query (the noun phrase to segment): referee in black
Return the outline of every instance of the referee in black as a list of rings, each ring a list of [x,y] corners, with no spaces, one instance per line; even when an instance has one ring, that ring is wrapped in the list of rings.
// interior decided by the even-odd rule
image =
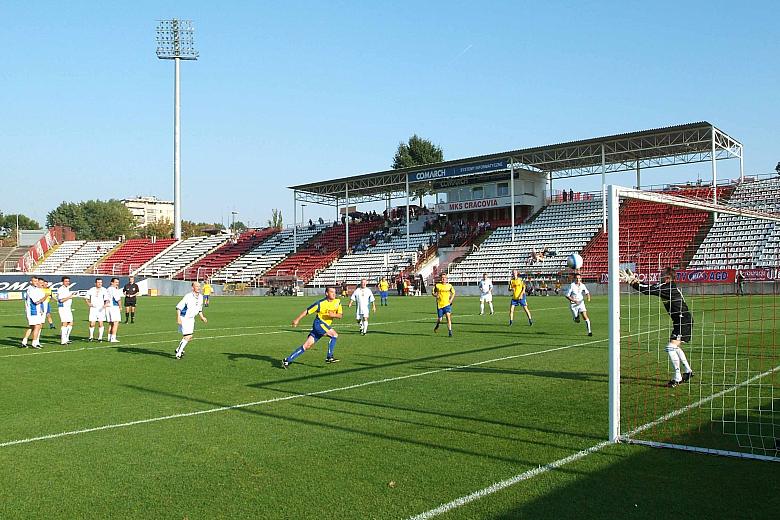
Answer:
[[[673,327],[669,342],[665,349],[668,354],[674,368],[674,377],[666,385],[672,388],[689,381],[694,374],[684,352],[680,347],[681,343],[689,343],[692,337],[693,319],[683,295],[675,283],[676,271],[670,267],[663,270],[661,283],[650,285],[640,283],[635,274],[625,270],[621,275],[622,280],[628,282],[631,287],[643,294],[658,296],[662,302],[673,323]],[[685,373],[681,373],[680,364],[685,368]]]
[[[139,286],[135,282],[134,276],[129,276],[129,282],[123,287],[123,291],[125,298],[125,323],[128,323],[128,319],[132,323],[134,323],[137,296],[140,291]]]

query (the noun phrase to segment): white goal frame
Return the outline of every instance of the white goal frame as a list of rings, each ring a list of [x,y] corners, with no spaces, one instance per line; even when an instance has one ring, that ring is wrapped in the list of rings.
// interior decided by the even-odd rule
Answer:
[[[606,189],[607,200],[609,330],[609,442],[614,443],[626,442],[657,447],[683,449],[697,452],[763,460],[778,461],[778,458],[764,455],[679,445],[666,443],[633,439],[621,432],[620,395],[621,354],[619,256],[620,198],[635,199],[710,212],[717,218],[719,214],[723,214],[756,218],[780,223],[780,216],[737,207],[732,207],[665,194],[649,192],[610,184]],[[704,400],[664,415],[632,432],[633,435],[684,413],[696,406],[717,398],[742,386],[780,370],[779,365],[769,371],[737,384],[732,387],[709,396]]]

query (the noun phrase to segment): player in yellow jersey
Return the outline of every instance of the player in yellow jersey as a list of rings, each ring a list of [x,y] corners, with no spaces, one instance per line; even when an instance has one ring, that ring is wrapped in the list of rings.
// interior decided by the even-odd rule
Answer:
[[[41,287],[44,291],[45,297],[44,305],[46,314],[46,319],[49,325],[49,329],[55,329],[51,313],[51,305],[50,303],[53,291],[48,281],[40,277]]]
[[[383,276],[378,283],[378,288],[380,296],[380,306],[388,306],[388,298],[389,282]]]
[[[204,307],[208,307],[209,305],[210,296],[213,292],[213,288],[207,279],[203,286],[202,291]]]
[[[526,290],[524,281],[521,279],[517,270],[512,270],[512,278],[509,283],[509,290],[511,297],[509,316],[509,326],[513,324],[514,313],[516,305],[522,306],[528,318],[529,326],[533,325],[531,314],[526,301]]]
[[[334,350],[338,336],[337,332],[332,327],[332,320],[342,318],[343,312],[341,302],[336,296],[336,287],[328,287],[325,294],[325,298],[314,303],[301,312],[292,322],[292,327],[297,327],[301,319],[310,314],[316,314],[311,330],[305,342],[287,357],[282,360],[282,368],[286,369],[293,360],[311,348],[321,338],[327,335],[330,339],[325,363],[335,363],[340,361],[334,357]]]
[[[433,293],[437,303],[437,321],[433,332],[437,332],[443,317],[446,316],[448,328],[448,335],[452,337],[451,305],[455,297],[455,291],[453,286],[447,281],[447,274],[442,273],[441,277],[441,281],[434,286]]]

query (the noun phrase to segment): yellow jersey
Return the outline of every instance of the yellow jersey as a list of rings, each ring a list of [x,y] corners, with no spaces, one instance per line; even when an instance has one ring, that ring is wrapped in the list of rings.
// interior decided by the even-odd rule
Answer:
[[[389,283],[385,280],[381,280],[378,285],[379,289],[381,292],[385,292],[388,291],[389,287]]]
[[[519,299],[523,296],[525,289],[525,285],[522,279],[518,278],[514,279],[510,279],[509,286],[512,292],[512,299]]]
[[[451,296],[454,297],[455,294],[454,287],[449,283],[435,283],[435,293],[437,300],[437,304],[438,308],[443,308],[451,304],[450,300]]]
[[[316,314],[318,319],[331,326],[333,318],[329,316],[329,312],[343,313],[343,309],[340,300],[337,298],[331,301],[324,299],[318,301],[308,307],[307,314]]]
[[[43,289],[45,297],[45,299],[43,303],[45,304],[49,303],[53,292],[51,288],[47,287]]]
[[[212,295],[213,290],[211,285],[207,283],[203,285],[202,292],[204,296],[210,296],[211,293]]]

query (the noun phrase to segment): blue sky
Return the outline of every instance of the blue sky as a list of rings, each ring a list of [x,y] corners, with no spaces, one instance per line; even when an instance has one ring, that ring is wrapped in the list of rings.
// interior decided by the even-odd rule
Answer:
[[[292,197],[287,185],[387,169],[398,142],[416,133],[441,145],[449,159],[707,119],[746,144],[746,173],[769,173],[780,158],[777,127],[780,120],[780,40],[777,26],[780,10],[776,2],[597,2],[255,2],[145,1],[123,2],[2,2],[0,8],[5,27],[0,33],[3,63],[0,71],[0,167],[3,183],[0,211],[23,212],[39,219],[63,200],[120,198],[140,194],[172,199],[172,63],[155,58],[155,20],[174,17],[194,19],[200,60],[182,65],[182,132],[183,216],[189,220],[227,221],[231,210],[239,211],[239,219],[259,226],[277,206],[291,223]],[[708,164],[685,170],[662,169],[644,173],[642,182],[659,183],[709,175]],[[577,189],[596,189],[598,177],[571,184]],[[305,216],[333,215],[333,210],[309,206]],[[737,176],[736,160],[721,167],[724,176]]]

